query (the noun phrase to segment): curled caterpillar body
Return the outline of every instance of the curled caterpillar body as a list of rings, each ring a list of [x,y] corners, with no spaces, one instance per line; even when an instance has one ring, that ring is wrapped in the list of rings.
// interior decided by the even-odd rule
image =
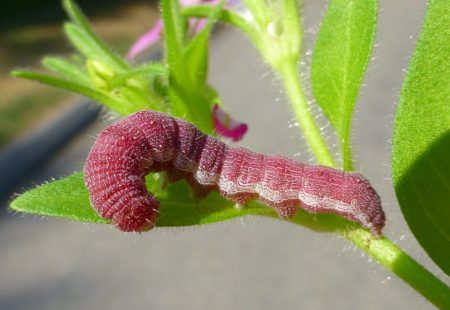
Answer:
[[[385,217],[379,197],[371,185],[360,173],[346,173],[335,169],[319,166],[306,165],[278,156],[267,156],[255,153],[243,148],[230,147],[213,137],[203,134],[190,123],[158,112],[150,111],[141,111],[104,128],[89,154],[85,166],[85,182],[88,188],[92,205],[103,218],[112,219],[113,224],[123,231],[144,231],[153,228],[157,218],[159,203],[152,194],[147,191],[144,176],[151,172],[166,171],[170,183],[185,178],[197,195],[204,195],[213,190],[219,191],[221,195],[241,206],[256,198],[273,208],[283,217],[292,217],[298,208],[302,208],[311,213],[334,213],[356,222],[369,229],[379,237],[385,222]]]

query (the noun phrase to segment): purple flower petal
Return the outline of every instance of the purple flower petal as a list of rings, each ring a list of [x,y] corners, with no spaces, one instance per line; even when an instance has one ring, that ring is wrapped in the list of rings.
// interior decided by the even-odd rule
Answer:
[[[156,23],[150,30],[139,37],[134,43],[129,50],[127,54],[127,59],[131,60],[135,58],[137,54],[138,54],[159,40],[160,40],[162,31],[163,29],[163,22],[160,18]]]
[[[236,142],[242,139],[248,129],[247,125],[243,123],[240,123],[234,120],[225,112],[220,108],[218,104],[214,104],[212,114],[213,119],[213,123],[215,131],[220,135],[231,139]]]
[[[194,31],[196,33],[200,32],[205,26],[207,22],[207,19],[198,19],[196,22],[195,28]]]
[[[152,45],[156,42],[161,39],[161,35],[163,30],[163,22],[160,18],[156,23],[151,29],[139,37],[133,44],[129,50],[126,56],[128,60],[132,60],[140,53],[144,50]],[[216,5],[222,0],[180,0],[181,6],[187,6],[204,4],[209,5]],[[189,23],[190,29],[192,29],[194,33],[200,32],[204,27],[206,25],[207,19],[202,19],[190,18]],[[231,7],[235,5],[239,1],[235,0],[229,0],[225,3],[225,7]]]

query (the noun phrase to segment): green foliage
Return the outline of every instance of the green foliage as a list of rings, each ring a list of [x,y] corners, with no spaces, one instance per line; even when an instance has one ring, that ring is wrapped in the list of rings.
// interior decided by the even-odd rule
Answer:
[[[223,2],[212,10],[205,27],[188,43],[181,21],[185,21],[179,6],[178,0],[162,0],[162,13],[164,26],[165,40],[165,53],[169,70],[169,91],[172,108],[172,115],[185,118],[196,124],[203,132],[212,133],[211,108],[214,102],[210,101],[205,95],[209,86],[207,85],[208,63],[208,46],[209,36],[213,26],[217,21],[222,10]]]
[[[151,174],[146,177],[146,185],[149,191],[155,195],[160,203],[159,215],[156,227],[167,227],[188,226],[213,223],[249,215],[256,215],[279,218],[274,210],[258,202],[252,202],[241,209],[234,208],[233,203],[220,196],[217,192],[211,192],[207,197],[200,199],[195,198],[186,182],[182,181],[164,187],[160,186],[164,181],[159,174]],[[89,194],[84,182],[83,174],[79,172],[59,180],[44,184],[28,191],[11,202],[11,209],[18,212],[39,215],[65,218],[79,221],[97,223],[110,223],[110,221],[100,217],[92,207],[89,201]],[[291,221],[317,231],[348,231],[350,227],[356,228],[355,224],[334,215],[328,214],[312,215],[300,209]]]
[[[258,215],[277,216],[271,208],[254,203],[240,211],[234,208],[232,203],[214,192],[201,200],[195,199],[186,183],[182,182],[171,184],[166,188],[161,188],[158,175],[147,176],[147,188],[156,195],[161,205],[157,225],[159,227],[187,226],[212,223],[252,214]],[[89,194],[85,185],[82,173],[77,173],[63,179],[42,185],[27,192],[15,199],[10,205],[13,210],[26,213],[59,217],[81,221],[99,223],[109,223],[109,221],[100,217],[90,205]]]
[[[127,115],[145,109],[152,109],[168,112],[167,105],[164,101],[165,97],[164,89],[160,90],[153,87],[149,80],[154,78],[167,76],[167,72],[163,66],[159,65],[144,64],[133,68],[124,60],[109,48],[106,43],[99,39],[92,30],[86,18],[75,4],[70,0],[64,0],[63,5],[72,22],[66,23],[64,28],[67,37],[80,54],[73,60],[66,60],[61,58],[49,57],[43,59],[42,64],[56,75],[52,75],[22,70],[13,71],[14,76],[41,82],[45,84],[74,92],[90,98],[102,104],[121,115]]]
[[[99,38],[97,36],[92,29],[87,19],[77,5],[71,0],[63,0],[63,6],[67,14],[70,18],[72,22],[65,25],[66,34],[71,42],[77,47],[80,52],[85,51],[84,55],[88,58],[102,60],[106,63],[115,68],[124,70],[129,69],[129,65],[118,55],[109,48],[106,43]]]
[[[240,29],[250,38],[258,37],[252,26],[242,17],[238,14],[230,10],[222,8],[219,14],[219,20],[224,23],[227,23],[235,27]],[[212,15],[215,8],[210,6],[200,5],[193,5],[182,8],[182,15],[185,17],[201,17],[206,18]]]
[[[353,111],[366,67],[370,57],[376,29],[377,5],[377,0],[331,0],[318,35],[314,51],[311,72],[312,89],[316,101],[338,133],[342,147],[344,170],[352,170],[352,162],[350,150],[350,129]]]
[[[41,82],[45,84],[63,89],[81,94],[94,100],[101,102],[108,107],[115,110],[119,113],[126,113],[126,110],[122,110],[122,104],[106,94],[83,84],[61,78],[29,71],[23,71],[19,70],[11,72],[13,76]]]
[[[430,256],[446,273],[450,275],[450,160],[450,19],[450,2],[446,0],[432,0],[429,4],[428,10],[422,31],[414,54],[409,66],[408,73],[403,87],[395,121],[395,128],[393,138],[393,179],[398,200],[404,215],[412,232]]]
[[[167,1],[163,3],[163,15],[165,27],[167,67],[164,63],[147,63],[132,67],[113,52],[94,34],[82,13],[72,1],[64,0],[64,6],[72,21],[64,26],[67,36],[82,56],[69,60],[53,57],[46,57],[42,62],[46,68],[59,76],[55,76],[34,72],[17,70],[12,73],[14,76],[36,81],[81,94],[103,104],[110,109],[122,115],[128,115],[140,110],[151,109],[166,112],[180,110],[185,107],[197,125],[202,123],[207,132],[212,132],[211,107],[213,100],[220,101],[217,93],[207,82],[209,35],[222,10],[222,3],[213,9],[204,29],[189,41],[186,35],[185,20],[180,13],[177,1]],[[13,209],[22,212],[61,217],[92,222],[107,222],[97,215],[90,205],[87,190],[83,182],[82,175],[78,173],[67,178],[44,185],[23,194],[11,204]],[[158,225],[169,226],[191,225],[222,220],[247,214],[271,214],[271,210],[258,206],[240,212],[231,207],[231,203],[214,193],[202,201],[194,200],[185,184],[170,185],[166,191],[154,186],[160,182],[151,182],[147,184],[161,200],[163,214],[159,218]],[[171,100],[167,103],[167,92],[181,94],[181,101]]]
[[[133,66],[116,54],[92,31],[86,18],[71,0],[64,0],[64,6],[71,20],[65,27],[66,35],[80,54],[75,59],[45,58],[42,64],[57,76],[25,71],[14,71],[14,75],[83,94],[95,100],[123,116],[144,109],[152,109],[171,113],[176,116],[187,118],[205,132],[212,133],[210,109],[214,102],[221,102],[218,93],[207,83],[208,63],[208,39],[213,26],[219,19],[243,30],[281,80],[307,142],[318,162],[324,165],[335,167],[335,163],[311,113],[301,83],[297,67],[302,41],[302,32],[297,1],[285,0],[272,1],[256,0],[244,0],[252,18],[247,19],[229,10],[223,9],[223,3],[215,7],[197,6],[181,9],[178,0],[161,0],[164,28],[165,58],[162,63],[151,63]],[[408,223],[419,241],[439,266],[449,274],[449,213],[448,203],[450,164],[448,157],[450,141],[449,77],[450,31],[449,23],[450,5],[447,0],[430,0],[428,15],[403,90],[395,124],[393,170],[396,192]],[[350,131],[352,114],[373,44],[376,24],[377,0],[331,0],[318,37],[312,64],[312,89],[318,103],[336,130],[342,144],[344,169],[351,170]],[[450,308],[450,289],[385,237],[375,240],[370,233],[357,225],[335,215],[325,214],[313,215],[299,209],[291,222],[316,230],[337,232],[371,255],[439,307]],[[147,175],[147,187],[161,203],[157,226],[162,227],[196,225],[217,222],[250,214],[276,217],[274,210],[253,201],[242,210],[236,210],[231,203],[215,192],[201,200],[194,199],[186,183],[180,182],[161,188],[160,174]],[[88,193],[81,172],[66,178],[40,186],[21,195],[12,202],[11,207],[17,211],[98,223],[109,223],[97,215],[90,205]],[[207,26],[195,36],[189,36],[187,20],[189,16],[208,18]]]
[[[241,27],[247,34],[252,42],[258,49],[266,62],[276,70],[279,70],[288,63],[291,65],[296,63],[300,57],[302,41],[302,31],[299,13],[299,1],[295,1],[285,0],[264,2],[259,0],[245,0],[243,1],[250,12],[254,21],[250,24],[252,29]]]
[[[68,80],[72,81],[76,81],[84,85],[89,85],[90,81],[83,67],[80,68],[80,64],[75,63],[69,61],[62,58],[54,57],[45,57],[42,61],[42,65],[47,68],[47,69],[67,78]]]

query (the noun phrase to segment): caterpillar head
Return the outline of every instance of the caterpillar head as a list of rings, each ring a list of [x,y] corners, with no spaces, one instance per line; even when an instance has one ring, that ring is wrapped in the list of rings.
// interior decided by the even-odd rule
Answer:
[[[385,224],[385,215],[382,209],[381,199],[367,179],[362,175],[358,173],[352,173],[346,175],[346,190],[347,198],[350,202],[353,208],[355,216],[355,220],[370,230],[378,237],[382,235],[381,231]]]

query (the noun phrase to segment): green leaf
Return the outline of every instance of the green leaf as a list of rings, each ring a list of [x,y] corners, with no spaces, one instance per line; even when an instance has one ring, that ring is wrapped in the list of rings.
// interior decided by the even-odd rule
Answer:
[[[450,2],[446,0],[430,0],[424,25],[411,61],[401,94],[400,100],[397,110],[393,138],[393,157],[392,161],[393,179],[398,200],[408,225],[419,242],[434,261],[445,272],[450,276],[450,112]]]
[[[204,95],[205,84],[207,75],[208,47],[209,34],[213,25],[219,17],[223,3],[221,3],[212,10],[207,24],[201,32],[193,38],[188,45],[184,49],[184,32],[179,35],[180,31],[185,31],[180,26],[184,18],[180,11],[179,2],[171,0],[162,0],[162,6],[164,27],[166,56],[169,68],[169,91],[171,107],[171,114],[175,116],[184,118],[194,123],[202,131],[208,133],[212,132],[211,110],[210,107],[211,103],[207,101]]]
[[[211,13],[205,26],[189,43],[183,52],[183,58],[185,66],[185,70],[190,78],[190,86],[197,90],[203,90],[205,85],[208,71],[208,44],[210,33],[214,25],[217,21],[220,15],[223,5],[223,1],[218,5],[217,5]]]
[[[167,76],[168,74],[167,68],[163,64],[157,63],[147,63],[135,68],[131,69],[124,73],[118,75],[114,78],[109,81],[109,86],[113,88],[125,84],[129,80],[135,77],[155,76],[159,75],[160,76]]]
[[[182,50],[184,41],[184,26],[183,28],[184,19],[180,12],[180,6],[178,0],[162,0],[161,2],[162,16],[164,28],[164,45],[166,58],[170,71],[177,71],[177,69],[181,69],[182,54]]]
[[[212,223],[252,214],[259,215],[276,216],[275,212],[270,208],[257,204],[253,204],[241,210],[234,209],[232,202],[226,200],[216,193],[212,193],[205,198],[199,201],[193,198],[190,190],[185,182],[179,182],[168,186],[167,190],[160,190],[158,181],[152,177],[147,177],[147,187],[155,194],[161,204],[157,226],[162,227],[187,226]],[[81,221],[99,223],[109,223],[109,221],[99,217],[90,204],[88,191],[84,184],[83,173],[77,173],[63,179],[39,186],[21,195],[11,203],[11,208],[16,211],[39,215],[61,217]]]
[[[105,106],[119,114],[125,116],[142,110],[149,109],[164,110],[160,98],[154,97],[149,93],[147,93],[138,88],[131,85],[114,90],[111,91],[111,94],[107,92],[94,89],[86,85],[75,82],[74,81],[35,72],[17,70],[12,72],[13,76],[30,80],[38,81],[47,85],[67,90],[87,97]]]
[[[183,51],[183,59],[184,69],[181,75],[177,72],[173,73],[177,76],[176,80],[181,82],[178,85],[179,89],[174,89],[183,97],[182,99],[185,103],[191,121],[195,123],[203,132],[212,133],[211,109],[213,102],[209,102],[205,96],[205,91],[208,72],[208,43],[211,30],[218,19],[224,2],[220,2],[211,13],[205,26],[189,43]]]
[[[12,72],[12,75],[16,77],[23,78],[36,81],[52,86],[63,89],[83,95],[92,99],[97,102],[101,103],[113,110],[123,115],[127,115],[127,109],[122,104],[122,103],[113,98],[106,93],[99,91],[82,84],[71,81],[61,78],[39,73],[35,72],[17,70]]]
[[[61,217],[81,221],[100,223],[108,223],[109,221],[98,216],[94,209],[90,206],[89,199],[89,195],[85,186],[82,173],[76,173],[66,178],[39,186],[33,189],[28,191],[12,201],[11,208],[16,211],[47,216]]]
[[[109,48],[106,43],[99,38],[97,36],[92,29],[87,19],[77,5],[71,0],[63,0],[63,6],[66,12],[71,19],[79,28],[83,34],[83,40],[85,44],[89,44],[90,46],[95,48],[99,53],[98,58],[90,57],[94,59],[100,60],[111,65],[117,69],[123,69],[125,70],[129,68],[129,65],[118,55]],[[71,40],[75,40],[72,37]]]
[[[87,72],[81,69],[79,65],[72,63],[62,58],[54,57],[45,57],[42,61],[42,65],[48,69],[54,72],[59,74],[67,79],[79,82],[82,84],[88,85],[90,84],[90,80],[87,74]]]
[[[312,89],[316,101],[337,132],[342,146],[344,169],[351,170],[352,166],[350,146],[350,131],[352,116],[358,94],[371,53],[376,29],[377,7],[377,0],[331,0],[318,35],[313,55],[311,74]]]
[[[123,105],[128,107],[127,112],[123,115],[128,115],[144,110],[154,110],[159,111],[166,112],[162,103],[162,99],[152,94],[148,91],[143,91],[141,88],[132,86],[132,85],[116,89],[112,92],[115,92],[117,97],[124,103]]]
[[[119,66],[116,61],[110,57],[109,52],[105,51],[102,47],[98,45],[96,41],[92,39],[88,33],[83,29],[75,24],[71,23],[66,23],[64,26],[65,33],[69,40],[76,49],[88,59],[93,60],[99,61],[106,64],[118,72],[123,72],[127,70],[127,68],[123,68],[120,64]]]
[[[220,196],[217,192],[212,192],[205,198],[200,200],[194,199],[187,183],[183,181],[171,184],[165,189],[161,188],[158,174],[153,174],[146,177],[147,188],[154,194],[160,202],[159,216],[156,227],[171,227],[188,226],[214,223],[250,215],[260,215],[275,218],[279,218],[274,210],[258,202],[252,202],[239,210],[233,207],[233,203]],[[91,206],[89,200],[89,194],[84,184],[83,174],[79,172],[65,178],[42,185],[26,192],[11,202],[11,209],[20,212],[44,216],[60,217],[80,221],[98,223],[110,223],[110,221],[100,217]],[[357,230],[359,226],[340,217],[330,214],[310,214],[299,208],[292,222],[299,224],[319,232],[342,231],[348,231],[353,228]]]
[[[184,19],[180,12],[180,6],[178,0],[162,0],[161,2],[162,16],[164,28],[164,41],[165,57],[168,65],[169,73],[169,92],[171,108],[171,114],[178,117],[183,117],[189,120],[192,120],[185,101],[185,95],[182,91],[183,80],[187,80],[183,76],[185,73],[183,66],[183,61],[182,52],[184,40],[184,28],[182,27]]]

